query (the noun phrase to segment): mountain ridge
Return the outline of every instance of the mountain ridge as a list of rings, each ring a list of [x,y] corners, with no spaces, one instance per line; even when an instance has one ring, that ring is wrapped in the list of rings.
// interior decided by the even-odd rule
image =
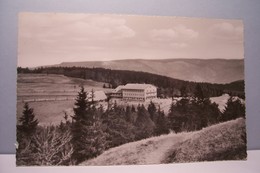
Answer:
[[[162,75],[173,78],[182,80],[198,82],[221,83],[228,83],[244,79],[244,59],[148,59],[127,59],[123,60],[97,61],[64,62],[51,66],[62,67],[74,67],[103,68],[115,70],[122,70],[139,71],[157,74]]]

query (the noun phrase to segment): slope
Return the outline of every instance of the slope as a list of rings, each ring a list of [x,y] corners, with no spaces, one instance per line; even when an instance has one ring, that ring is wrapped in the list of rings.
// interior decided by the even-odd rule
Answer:
[[[155,164],[179,162],[204,161],[219,160],[229,160],[246,159],[246,145],[245,124],[245,120],[241,118],[234,120],[209,127],[196,132],[164,135],[165,136],[154,137],[139,141],[122,145],[108,150],[96,158],[81,163],[81,165],[119,165],[142,164]]]

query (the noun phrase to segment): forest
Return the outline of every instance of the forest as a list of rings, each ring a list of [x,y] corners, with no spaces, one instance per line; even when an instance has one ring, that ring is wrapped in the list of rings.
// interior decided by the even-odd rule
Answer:
[[[89,79],[100,82],[104,82],[104,87],[115,88],[119,85],[124,85],[128,83],[146,83],[155,85],[157,87],[158,97],[164,98],[168,97],[181,96],[194,96],[198,84],[201,88],[205,97],[213,97],[222,95],[223,93],[227,93],[232,96],[238,96],[243,99],[245,98],[244,87],[244,80],[239,81],[235,81],[231,83],[225,84],[220,84],[204,83],[188,81],[181,80],[155,74],[144,72],[135,71],[119,70],[114,70],[101,68],[71,67],[41,67],[33,69],[18,67],[17,70],[18,73],[31,73],[54,74],[61,74],[65,76],[78,78],[85,79]]]

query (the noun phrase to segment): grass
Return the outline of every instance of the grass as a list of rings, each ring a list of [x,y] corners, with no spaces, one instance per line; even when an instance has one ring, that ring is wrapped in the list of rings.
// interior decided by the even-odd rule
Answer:
[[[34,109],[35,119],[36,117],[39,121],[39,124],[42,125],[48,125],[52,124],[54,125],[58,124],[63,120],[64,112],[68,113],[68,115],[72,115],[73,113],[73,108],[74,102],[73,100],[69,100],[67,101],[58,101],[38,102],[29,102],[29,106],[33,108]],[[22,102],[18,102],[17,105],[17,117],[19,118],[22,114],[24,103]]]
[[[35,114],[41,125],[59,124],[62,119],[63,121],[64,111],[72,115],[72,110],[77,94],[80,89],[80,85],[83,85],[86,91],[97,90],[103,90],[103,83],[90,80],[85,80],[76,78],[72,78],[61,75],[49,74],[50,75],[42,74],[18,74],[17,83],[17,117],[19,118],[22,114],[24,102],[29,102],[29,106],[33,108]]]
[[[67,77],[62,75],[48,74],[50,75],[42,74],[18,74],[17,83],[17,89],[18,99],[21,99],[20,100],[29,96],[44,96],[48,97],[55,95],[62,96],[66,96],[70,95],[71,96],[75,96],[79,90],[81,85],[83,85],[86,90],[89,91],[92,89],[97,90],[103,90],[103,83],[90,80],[86,80],[74,78]]]
[[[196,132],[189,138],[179,143],[174,145],[168,152],[162,163],[183,162],[203,161],[226,160],[240,160],[246,158],[246,137],[245,120],[241,118],[235,120],[223,123],[206,128],[198,132]]]
[[[246,159],[246,151],[245,120],[241,118],[212,126],[211,127],[205,128],[199,131],[186,133],[170,134],[157,137],[154,137],[131,143],[125,144],[121,146],[109,149],[96,158],[81,163],[81,165],[120,165],[143,164],[151,164],[174,163],[187,162],[202,161],[225,160],[231,160]]]

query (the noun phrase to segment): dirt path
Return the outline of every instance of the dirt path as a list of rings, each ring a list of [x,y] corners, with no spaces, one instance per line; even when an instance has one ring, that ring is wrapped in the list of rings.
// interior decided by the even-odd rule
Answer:
[[[168,152],[167,151],[172,148],[172,146],[178,142],[183,140],[184,138],[184,136],[176,135],[177,136],[173,138],[169,138],[169,137],[159,141],[156,141],[154,146],[152,150],[149,152],[144,153],[145,163],[143,164],[155,164],[162,163],[163,159],[164,161],[165,156]]]
[[[171,134],[169,135],[161,136],[135,142],[126,144],[112,149],[108,150],[101,155],[96,158],[86,161],[80,164],[81,165],[125,165],[138,164],[142,165],[151,164],[160,164],[164,160],[166,155],[171,148],[177,143],[186,139],[187,134]]]

